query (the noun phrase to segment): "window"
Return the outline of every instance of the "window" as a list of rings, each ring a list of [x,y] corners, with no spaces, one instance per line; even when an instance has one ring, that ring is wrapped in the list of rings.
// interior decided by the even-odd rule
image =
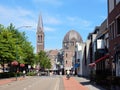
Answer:
[[[66,63],[67,65],[67,61],[66,59]]]
[[[66,59],[68,55],[66,52]]]
[[[115,24],[113,23],[112,25],[113,37],[114,39],[115,37]]]
[[[120,17],[118,18],[117,19],[117,34],[120,35]]]
[[[107,38],[105,40],[107,50],[109,47],[109,39]]]
[[[109,0],[109,14],[114,8],[114,0]]]
[[[40,36],[38,34],[38,43],[40,43]]]
[[[111,41],[112,37],[112,26],[110,24],[110,30],[109,28],[110,32],[110,37],[109,37]]]
[[[40,41],[41,43],[42,41],[42,36],[41,34]]]
[[[116,6],[120,1],[120,0],[116,0]]]
[[[113,22],[110,26],[110,39],[116,38],[115,37],[115,24]]]

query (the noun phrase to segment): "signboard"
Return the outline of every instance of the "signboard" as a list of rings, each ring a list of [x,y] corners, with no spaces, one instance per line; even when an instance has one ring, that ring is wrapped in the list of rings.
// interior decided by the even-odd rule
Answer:
[[[105,48],[104,41],[105,40],[99,39],[97,41],[97,49],[104,49]]]

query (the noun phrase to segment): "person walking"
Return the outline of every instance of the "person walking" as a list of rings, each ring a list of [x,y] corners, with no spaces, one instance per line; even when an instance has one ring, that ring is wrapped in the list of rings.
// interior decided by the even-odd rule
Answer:
[[[23,78],[25,78],[26,71],[24,69],[23,72]]]
[[[71,71],[67,70],[67,76],[66,76],[68,80],[70,77],[70,72]]]

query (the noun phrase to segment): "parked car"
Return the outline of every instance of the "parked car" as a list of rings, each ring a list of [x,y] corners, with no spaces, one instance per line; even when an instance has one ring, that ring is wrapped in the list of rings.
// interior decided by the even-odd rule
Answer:
[[[47,76],[49,74],[45,71],[40,71],[40,76]]]

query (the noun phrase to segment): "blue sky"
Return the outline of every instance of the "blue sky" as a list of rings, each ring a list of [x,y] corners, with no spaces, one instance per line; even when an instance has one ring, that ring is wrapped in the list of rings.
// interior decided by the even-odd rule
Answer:
[[[18,27],[19,29],[21,31],[25,31],[29,41],[30,41],[35,48],[36,50],[36,32],[38,20],[40,13],[42,14],[44,28],[45,34],[45,49],[61,49],[62,47],[62,42],[65,35],[68,31],[73,29],[80,33],[81,36],[84,42],[86,41],[88,34],[94,30],[95,26],[98,26],[106,19],[107,15],[107,0],[0,0],[0,24],[4,24],[2,25],[7,26],[11,23],[13,23],[17,29]],[[32,26],[31,28],[19,28],[20,27],[25,25]]]

